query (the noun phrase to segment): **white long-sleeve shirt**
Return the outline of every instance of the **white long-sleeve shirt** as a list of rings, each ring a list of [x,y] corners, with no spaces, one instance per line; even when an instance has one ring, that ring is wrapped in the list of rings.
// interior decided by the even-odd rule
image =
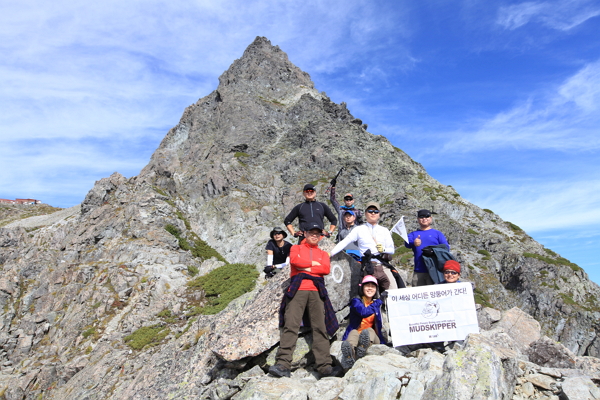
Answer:
[[[371,250],[371,253],[375,255],[379,254],[376,245],[381,243],[384,247],[384,253],[394,254],[394,244],[389,230],[386,228],[378,224],[374,225],[367,223],[366,224],[358,226],[351,230],[347,237],[338,243],[331,252],[331,256],[333,256],[347,247],[350,243],[355,242],[357,243],[361,255],[364,255],[367,249]]]

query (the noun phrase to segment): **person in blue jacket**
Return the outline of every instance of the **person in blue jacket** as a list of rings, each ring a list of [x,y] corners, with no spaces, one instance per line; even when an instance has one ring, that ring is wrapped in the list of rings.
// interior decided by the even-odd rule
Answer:
[[[431,227],[433,221],[430,210],[418,210],[417,217],[419,228],[417,231],[411,232],[408,236],[409,242],[405,243],[405,247],[412,249],[414,254],[414,272],[412,282],[413,287],[428,285],[433,285],[434,281],[429,274],[428,270],[423,261],[422,254],[422,249],[428,246],[433,246],[441,244],[445,244],[449,247],[448,242],[443,233]]]
[[[379,297],[379,293],[377,280],[373,275],[368,275],[363,278],[361,285],[359,285],[359,295],[351,300],[350,305],[349,324],[342,338],[343,342],[341,347],[342,353],[341,366],[346,370],[351,368],[356,360],[364,356],[368,348],[372,344],[386,344],[387,341],[383,333],[383,328],[381,312],[382,301]]]

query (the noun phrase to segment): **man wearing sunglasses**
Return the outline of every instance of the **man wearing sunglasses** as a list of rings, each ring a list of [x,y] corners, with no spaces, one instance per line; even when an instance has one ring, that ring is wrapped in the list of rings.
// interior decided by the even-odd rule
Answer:
[[[430,210],[423,209],[418,211],[417,216],[419,227],[417,231],[411,232],[408,236],[409,242],[405,243],[405,247],[412,249],[414,254],[414,261],[415,267],[412,282],[413,287],[429,285],[435,284],[423,260],[422,253],[423,249],[428,246],[435,246],[440,244],[444,244],[450,248],[448,242],[443,233],[430,227],[433,222]]]
[[[285,218],[284,223],[292,236],[299,237],[299,245],[304,237],[303,232],[306,231],[308,226],[318,225],[321,229],[324,236],[329,237],[335,230],[338,221],[331,209],[327,205],[316,200],[316,189],[314,185],[310,184],[305,184],[303,191],[303,195],[306,201],[295,206],[289,214]],[[295,231],[292,223],[297,217],[299,221],[299,230]],[[329,230],[325,230],[323,219],[326,217],[330,223]]]
[[[390,260],[394,252],[394,245],[390,231],[386,228],[378,224],[380,217],[380,207],[378,203],[372,201],[367,203],[365,214],[366,223],[355,228],[341,241],[331,250],[331,257],[346,248],[351,243],[356,242],[362,257],[368,249],[374,255],[382,254],[386,260]],[[374,271],[373,275],[377,278],[379,286],[381,290],[395,289],[399,288],[394,277],[388,268],[384,268],[378,260],[373,259],[374,267]]]

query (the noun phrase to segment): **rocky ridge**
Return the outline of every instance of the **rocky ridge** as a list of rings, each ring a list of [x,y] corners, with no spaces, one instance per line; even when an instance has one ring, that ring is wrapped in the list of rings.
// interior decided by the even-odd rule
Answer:
[[[383,398],[443,398],[437,383],[480,379],[487,384],[460,398],[535,398],[562,395],[572,388],[588,387],[592,397],[599,377],[596,357],[600,354],[598,286],[588,280],[583,270],[532,240],[517,226],[464,200],[453,188],[439,184],[417,163],[383,137],[370,134],[362,121],[315,89],[310,77],[291,63],[284,52],[264,38],[257,38],[219,79],[219,88],[186,109],[179,124],[170,131],[139,176],[127,179],[117,173],[96,183],[82,204],[80,212],[30,232],[19,226],[0,229],[0,306],[0,392],[7,398],[163,398],[170,397],[247,398],[274,391],[301,398],[353,398],[361,390],[360,377],[369,376],[368,387],[387,388]],[[217,315],[198,315],[193,311],[207,302],[205,292],[188,287],[192,275],[203,276],[229,262],[262,265],[268,233],[300,199],[302,184],[311,181],[322,191],[341,165],[347,167],[337,186],[353,193],[363,203],[376,198],[385,210],[382,223],[389,227],[402,215],[413,215],[418,208],[435,209],[437,228],[445,232],[465,270],[466,279],[476,282],[478,303],[490,307],[479,313],[483,334],[470,337],[463,348],[449,351],[446,356],[425,351],[408,358],[390,348],[376,347],[344,377],[317,381],[310,371],[309,335],[303,337],[294,378],[277,381],[261,372],[272,362],[278,339],[276,312],[285,274],[266,281],[260,276],[254,290],[237,298]],[[342,273],[341,283],[328,283],[341,322],[356,273],[351,260],[340,254],[333,261]],[[512,338],[501,320],[512,308],[518,307],[539,321],[534,341],[525,340],[526,332]],[[153,342],[136,350],[126,339],[144,328],[154,328]],[[409,281],[412,258],[399,248],[395,262]],[[222,257],[210,257],[202,243],[212,246]],[[455,368],[468,359],[472,369]],[[483,371],[478,367],[489,362],[496,367]],[[552,365],[560,353],[564,364]],[[171,225],[179,237],[164,229]],[[182,241],[197,244],[190,250]],[[542,349],[555,356],[544,358]],[[408,228],[417,227],[409,218]],[[528,380],[537,373],[539,381]]]

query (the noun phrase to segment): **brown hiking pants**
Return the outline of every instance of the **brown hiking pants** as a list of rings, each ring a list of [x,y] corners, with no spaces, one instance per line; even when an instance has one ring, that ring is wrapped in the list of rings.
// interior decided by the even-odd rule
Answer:
[[[293,298],[286,298],[285,320],[284,325],[281,331],[280,346],[276,358],[276,363],[281,365],[286,368],[290,368],[294,352],[303,315],[306,308],[309,315],[313,338],[312,351],[316,361],[316,369],[319,371],[323,368],[331,365],[330,346],[326,328],[324,304],[319,295],[319,291],[312,291],[298,290]]]

